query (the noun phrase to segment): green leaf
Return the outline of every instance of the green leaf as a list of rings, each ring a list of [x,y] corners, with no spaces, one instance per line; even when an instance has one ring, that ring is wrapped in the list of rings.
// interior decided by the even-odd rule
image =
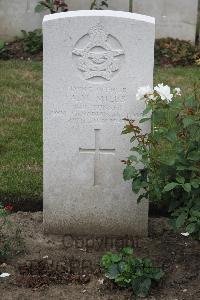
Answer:
[[[132,155],[128,157],[128,160],[137,162],[138,160],[136,156]]]
[[[111,254],[106,254],[102,257],[101,261],[101,265],[105,268],[107,269],[111,264],[112,263],[111,258]]]
[[[151,120],[151,118],[142,118],[139,122],[139,123],[143,123],[149,120]]]
[[[133,147],[129,150],[132,151],[138,152],[138,147]],[[131,140],[130,141],[131,143]]]
[[[195,161],[200,161],[200,152],[198,151],[193,151],[189,153],[188,158],[189,159]]]
[[[151,287],[151,279],[149,278],[139,277],[135,279],[134,279],[132,283],[132,287],[135,294],[140,297],[146,297],[148,295],[150,287]]]
[[[174,155],[172,156],[167,156],[162,158],[161,161],[162,163],[168,166],[173,166],[174,165],[176,160],[176,156]]]
[[[147,267],[151,267],[152,265],[152,260],[147,258],[144,258],[143,261],[144,266]]]
[[[180,165],[176,167],[178,168],[177,169],[178,171],[183,170],[185,170],[196,171],[194,172],[198,171],[196,172],[200,171],[200,169],[192,166],[185,166],[181,165],[183,166]]]
[[[124,282],[127,283],[129,285],[131,283],[132,279],[131,278],[127,279],[125,277]]]
[[[126,269],[126,267],[127,265],[125,261],[121,261],[118,266],[120,273],[123,273]]]
[[[179,166],[178,165],[177,170],[187,170],[191,171],[198,172],[200,171],[200,168],[191,166]]]
[[[112,264],[108,269],[107,274],[106,272],[106,277],[108,277],[110,279],[114,279],[119,275],[120,275],[118,268],[116,264]]]
[[[178,217],[176,220],[176,223],[175,224],[177,229],[181,227],[185,222],[187,218],[188,214],[186,212],[182,212]]]
[[[185,191],[189,193],[190,191],[191,193],[191,184],[190,183],[186,183],[182,185],[182,186]]]
[[[185,178],[180,176],[177,176],[176,178],[177,182],[183,184],[185,182]]]
[[[153,277],[150,277],[153,279],[157,281],[158,281],[164,276],[164,272],[160,269],[154,269]]]
[[[116,280],[114,280],[116,284],[117,284],[121,287],[123,287],[127,285],[123,283],[127,282],[126,281],[126,280],[123,275],[118,275],[120,276],[116,276],[118,277],[114,279]]]
[[[130,247],[125,247],[127,248],[123,248],[122,251],[123,254],[129,256],[133,254],[133,249]]]
[[[196,101],[194,96],[192,95],[188,97],[185,102],[188,107],[193,107]]]
[[[180,165],[176,167],[178,168],[177,169],[178,171],[187,170],[189,168],[186,166]]]
[[[198,218],[196,217],[190,217],[188,221],[191,222],[195,222],[195,224],[198,220]]]
[[[193,209],[191,209],[190,214],[195,217],[200,218],[200,211]]]
[[[200,183],[198,179],[193,179],[192,181],[191,179],[190,185],[191,183],[192,187],[196,189],[199,188]]]
[[[125,181],[129,180],[133,178],[135,178],[135,177],[137,174],[137,170],[132,166],[126,166],[126,167],[123,172],[123,177]]]
[[[167,141],[168,140],[171,142],[175,142],[177,139],[177,134],[175,130],[169,129],[166,134]]]
[[[130,142],[133,143],[136,139],[136,137],[134,135],[132,138],[131,136]],[[132,150],[130,151],[135,151],[133,150],[131,149],[136,148],[137,147],[134,147],[130,149]],[[139,149],[135,150],[136,151]]]
[[[163,192],[167,192],[172,190],[179,185],[179,184],[175,182],[170,182],[172,183],[169,183],[164,187]]]
[[[148,183],[146,181],[142,181],[141,178],[136,178],[138,179],[133,179],[132,186],[133,193],[134,192],[137,194],[140,190],[140,189],[144,188],[148,186]]]
[[[192,233],[196,230],[196,224],[195,223],[191,223],[186,227],[186,231],[191,234]]]
[[[196,172],[199,172],[200,170],[200,168],[194,167],[188,167],[188,170]]]
[[[143,112],[143,115],[145,115],[151,111],[152,110],[151,106],[147,106]]]
[[[122,261],[121,260],[121,256],[116,254],[112,254],[111,257],[112,262],[115,263]]]
[[[185,128],[189,126],[194,124],[195,122],[193,118],[191,117],[187,117],[183,119],[183,123],[184,127]]]

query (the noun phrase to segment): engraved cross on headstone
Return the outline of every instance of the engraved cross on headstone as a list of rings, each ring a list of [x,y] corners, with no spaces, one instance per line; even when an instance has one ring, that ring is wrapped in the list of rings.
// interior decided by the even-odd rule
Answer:
[[[104,149],[100,147],[100,140],[99,142],[100,134],[100,129],[95,129],[95,147],[96,148],[92,149],[79,148],[79,152],[85,154],[93,154],[94,156],[94,182],[93,184],[94,186],[99,185],[98,171],[100,159],[100,156],[101,154],[106,155],[115,155],[115,149],[107,149],[109,148]]]

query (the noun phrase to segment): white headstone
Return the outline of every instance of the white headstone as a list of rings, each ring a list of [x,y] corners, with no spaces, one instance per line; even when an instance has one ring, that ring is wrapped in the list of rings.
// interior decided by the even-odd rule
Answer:
[[[44,224],[46,232],[79,235],[89,234],[94,235],[117,235],[121,236],[129,234],[140,236],[147,234],[148,212],[148,201],[143,201],[137,205],[137,195],[133,194],[130,183],[123,180],[122,174],[124,166],[120,161],[129,155],[130,144],[129,137],[120,135],[124,125],[123,117],[128,117],[136,119],[140,116],[145,104],[136,100],[136,92],[139,86],[152,85],[153,78],[154,36],[154,18],[131,13],[108,11],[76,11],[45,16],[43,24],[44,44]],[[150,124],[143,130],[149,130]]]
[[[186,40],[190,41],[194,43],[195,39],[197,20],[198,8],[198,0],[133,0],[133,11],[137,13],[143,14],[147,14],[156,18],[156,39],[169,37],[182,40]]]

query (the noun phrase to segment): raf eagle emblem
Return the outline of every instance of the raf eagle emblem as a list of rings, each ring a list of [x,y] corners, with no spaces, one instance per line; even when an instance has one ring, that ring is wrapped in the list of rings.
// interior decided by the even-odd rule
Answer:
[[[78,63],[78,69],[82,72],[85,79],[90,79],[94,77],[99,77],[103,78],[107,80],[111,80],[112,73],[118,70],[120,66],[120,60],[116,58],[124,54],[124,51],[120,49],[112,49],[112,48],[108,41],[109,35],[110,34],[106,33],[102,25],[98,24],[97,26],[91,28],[88,33],[89,41],[84,48],[80,49],[75,47],[72,53],[77,56],[80,56]]]

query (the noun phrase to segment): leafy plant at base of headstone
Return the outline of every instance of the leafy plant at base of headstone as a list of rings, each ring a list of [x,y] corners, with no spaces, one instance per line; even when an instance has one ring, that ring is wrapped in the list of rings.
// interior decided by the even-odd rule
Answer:
[[[37,12],[39,13],[43,11],[48,9],[50,12],[52,14],[60,12],[67,12],[68,10],[68,6],[64,0],[45,0],[43,1],[39,1],[35,8],[35,12]]]
[[[155,43],[155,64],[158,65],[168,65],[177,66],[182,65],[180,66],[195,65],[200,65],[200,47],[192,44],[190,42],[176,39],[168,38],[165,38],[161,39],[157,39]]]
[[[0,40],[0,59],[8,59],[9,57],[8,51],[5,46],[5,42],[1,39]]]
[[[9,221],[8,217],[14,207],[10,204],[5,205],[7,206],[3,206],[0,202],[0,261],[4,261],[7,257],[12,255],[15,252],[17,252],[21,251],[22,242],[20,234],[20,229],[12,226],[13,224]],[[14,230],[12,234],[9,233],[9,237],[7,234],[8,228],[10,232],[12,228],[13,227],[13,231]],[[6,234],[3,232],[6,231]]]
[[[164,272],[159,268],[153,267],[153,264],[151,260],[147,258],[137,258],[133,256],[133,249],[128,247],[123,249],[119,254],[112,253],[110,252],[103,256],[101,260],[101,265],[105,271],[105,276],[114,282],[118,286],[122,288],[132,288],[134,294],[140,297],[144,297],[148,295],[150,289],[153,284],[157,284],[164,275]]]
[[[103,0],[105,1],[99,0],[94,0],[91,5],[90,8],[92,10],[102,10],[106,8],[108,8],[108,0]]]
[[[133,135],[130,141],[134,144],[131,150],[134,153],[122,162],[126,165],[123,175],[125,180],[132,180],[132,190],[139,195],[137,200],[139,201],[147,197],[154,202],[167,204],[172,217],[172,223],[175,229],[185,226],[187,232],[197,239],[200,239],[200,103],[199,90],[197,86],[195,88],[194,96],[184,99],[182,98],[180,88],[175,88],[172,93],[170,87],[160,84],[152,90],[150,87],[140,87],[136,96],[139,101],[145,101],[146,105],[142,118],[137,123],[133,120],[126,119],[127,122],[122,133],[125,134],[131,133]],[[148,134],[143,134],[140,125],[151,119],[152,127],[152,131]]]
[[[27,32],[24,30],[21,31],[23,35],[22,41],[23,39],[23,45],[24,51],[30,54],[36,54],[43,50],[43,43],[42,30],[40,29],[35,29],[35,30],[31,32]]]

